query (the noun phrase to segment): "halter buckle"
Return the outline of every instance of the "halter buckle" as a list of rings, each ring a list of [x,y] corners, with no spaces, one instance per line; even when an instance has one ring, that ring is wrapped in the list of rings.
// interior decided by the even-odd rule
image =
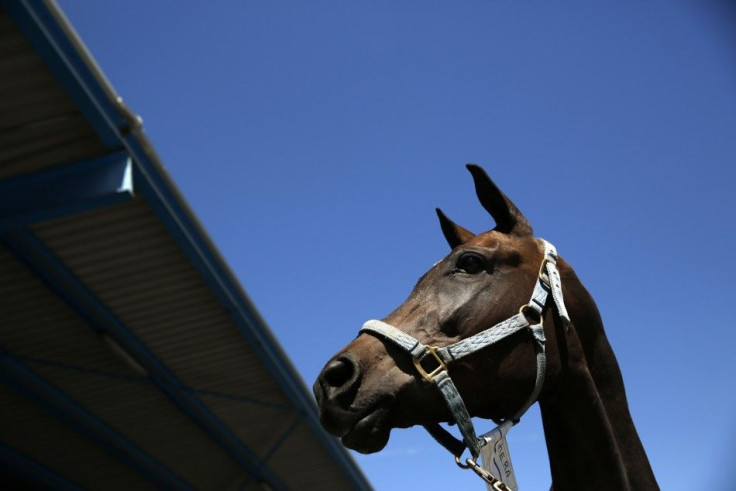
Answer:
[[[540,312],[536,310],[529,304],[525,304],[519,309],[519,313],[525,316],[530,325],[541,324],[543,323],[543,316]]]
[[[427,350],[420,358],[413,358],[413,363],[417,370],[423,378],[430,382],[434,382],[434,377],[442,372],[447,370],[446,364],[444,362],[436,352],[441,348],[434,346],[427,346]],[[439,365],[433,369],[428,373],[422,365],[422,363],[430,354]]]

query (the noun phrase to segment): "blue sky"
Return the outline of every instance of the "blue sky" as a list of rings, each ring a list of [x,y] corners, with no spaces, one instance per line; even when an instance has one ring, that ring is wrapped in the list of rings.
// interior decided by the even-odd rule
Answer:
[[[168,170],[309,386],[330,356],[353,338],[364,320],[383,317],[406,297],[417,278],[448,251],[433,210],[438,205],[456,221],[478,233],[494,225],[476,201],[465,162],[478,162],[529,218],[537,234],[553,242],[593,293],[622,368],[632,413],[662,489],[683,490],[698,486],[724,490],[736,483],[733,459],[736,452],[735,330],[729,305],[734,305],[736,206],[733,189],[736,138],[736,14],[725,2],[593,2],[408,1],[402,2],[62,1],[61,5],[117,91],[144,120],[146,130]],[[456,469],[449,456],[420,429],[394,431],[384,452],[355,458],[379,491],[414,485],[424,489],[483,488],[474,477]],[[517,477],[524,490],[547,489],[550,480],[539,412],[535,407],[509,436]]]

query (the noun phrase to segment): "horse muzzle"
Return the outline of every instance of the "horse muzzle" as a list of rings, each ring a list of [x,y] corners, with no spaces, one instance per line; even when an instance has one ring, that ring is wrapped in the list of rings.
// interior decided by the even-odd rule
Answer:
[[[341,438],[344,445],[362,453],[371,453],[382,449],[388,441],[390,431],[389,418],[390,410],[395,399],[392,395],[375,393],[362,401],[358,402],[358,394],[363,378],[363,372],[359,364],[349,352],[342,352],[330,361],[322,370],[313,386],[314,395],[317,401],[321,423],[327,431]]]
[[[337,436],[343,436],[355,422],[356,416],[355,412],[351,410],[362,376],[360,367],[350,354],[340,354],[331,360],[322,370],[313,386],[313,390],[319,410],[321,422],[326,429]]]

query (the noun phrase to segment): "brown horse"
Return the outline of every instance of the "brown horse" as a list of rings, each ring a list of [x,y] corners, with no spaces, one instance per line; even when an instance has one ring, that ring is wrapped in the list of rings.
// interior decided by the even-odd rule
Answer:
[[[540,405],[554,489],[560,490],[594,490],[659,489],[629,412],[621,372],[605,334],[597,307],[569,265],[560,258],[557,263],[570,322],[563,322],[555,308],[546,308],[541,319],[546,340],[546,368],[538,400]],[[496,221],[495,229],[476,235],[461,227],[437,210],[442,230],[453,251],[420,278],[408,299],[383,321],[426,345],[447,346],[476,334],[518,313],[521,306],[526,304],[538,278],[545,251],[541,241],[535,239],[529,222],[478,166],[468,164],[480,202]],[[343,444],[365,454],[379,451],[386,445],[391,428],[451,421],[453,417],[436,386],[419,372],[410,355],[385,339],[365,331],[328,362],[313,386],[323,425],[330,432],[342,438]],[[471,416],[500,420],[511,418],[523,407],[535,385],[537,363],[533,337],[521,330],[446,367]]]

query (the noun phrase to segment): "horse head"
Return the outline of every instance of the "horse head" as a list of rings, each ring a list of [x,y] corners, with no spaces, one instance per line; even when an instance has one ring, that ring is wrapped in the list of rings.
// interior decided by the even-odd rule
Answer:
[[[534,238],[530,224],[513,203],[502,193],[479,166],[469,165],[479,200],[496,222],[495,229],[476,235],[454,223],[438,209],[441,228],[452,251],[420,278],[408,299],[383,320],[428,346],[446,346],[473,335],[517,313],[527,301],[536,281],[544,252],[542,244]],[[376,336],[362,334],[344,348],[326,365],[314,386],[323,424],[330,432],[341,437],[345,445],[361,452],[376,452],[387,443],[391,428],[450,421],[451,415],[435,386],[419,373],[410,356]],[[472,415],[496,419],[508,418],[523,405],[533,386],[536,374],[535,351],[529,336],[520,333],[450,365],[448,370]]]
[[[322,424],[328,431],[341,438],[344,445],[363,453],[377,452],[387,444],[391,429],[420,425],[439,428],[438,423],[457,421],[467,447],[476,458],[481,446],[469,444],[476,438],[467,415],[515,422],[531,403],[539,401],[555,489],[656,489],[656,482],[632,421],[618,364],[606,338],[596,305],[571,268],[546,241],[535,238],[528,220],[480,167],[469,164],[478,199],[497,224],[492,230],[476,235],[451,221],[438,208],[439,224],[452,251],[419,279],[407,300],[381,321],[368,321],[359,335],[328,362],[313,385]],[[488,342],[486,332],[508,331]],[[460,358],[452,354],[456,346],[467,348]],[[457,457],[464,447],[452,449],[444,443]],[[445,379],[451,380],[452,390],[446,391]],[[555,302],[547,301],[549,291]]]

